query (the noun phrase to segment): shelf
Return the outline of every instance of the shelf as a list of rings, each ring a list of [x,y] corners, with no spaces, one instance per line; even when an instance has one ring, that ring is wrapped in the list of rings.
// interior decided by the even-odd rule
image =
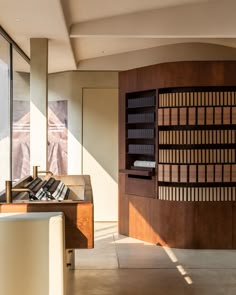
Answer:
[[[121,169],[120,172],[126,174],[126,192],[129,194],[133,194],[148,197],[154,197],[155,184],[152,176],[155,176],[155,168],[132,166],[136,160],[145,161],[155,161],[156,143],[156,93],[155,89],[150,91],[145,91],[129,93],[126,94],[126,106],[124,110],[126,113],[125,130],[126,158],[125,166],[128,169]]]
[[[132,125],[130,126],[135,125],[142,125],[140,126],[149,125],[154,125],[155,123],[155,121],[152,121],[148,122],[126,122],[126,125]]]
[[[164,125],[166,126],[160,125],[158,126],[158,130],[161,131],[166,131],[183,130],[236,130],[236,125],[234,124],[228,124],[224,125]]]
[[[171,87],[159,88],[159,94],[163,94],[168,93],[168,94],[173,93],[181,93],[204,92],[218,92],[227,91],[225,92],[231,91],[235,91],[235,86],[190,86],[186,87]]]
[[[159,150],[180,150],[197,149],[218,149],[234,149],[236,148],[236,144],[159,144]]]
[[[183,108],[206,108],[210,107],[214,108],[223,107],[233,107],[236,105],[232,104],[225,104],[221,105],[188,105],[182,106],[184,105],[176,106],[159,106],[158,109],[169,109],[178,108],[176,109]]]
[[[129,107],[125,108],[128,110],[132,110],[135,109],[133,110],[142,109],[154,109],[155,107],[155,105],[151,105],[147,106],[143,106]]]
[[[195,182],[189,183],[191,182],[172,182],[158,181],[158,186],[178,187],[201,187],[199,188],[204,187],[236,187],[236,182]]]
[[[130,175],[143,176],[149,177],[154,175],[154,169],[152,168],[143,168],[142,170],[140,169],[134,170],[136,169],[120,169],[119,172],[122,173]],[[140,168],[142,167],[138,167],[136,168]]]
[[[174,162],[172,160],[171,164],[170,162],[160,162],[159,160],[158,165],[174,165],[183,166],[204,165],[232,165],[236,164],[236,162],[230,161],[232,162],[223,162],[221,161],[217,162],[213,162],[207,161],[203,162],[203,161],[199,163],[199,162],[182,162],[182,163],[178,161]]]
[[[144,142],[148,143],[155,144],[155,138],[153,137],[151,138],[126,138],[127,141],[132,142],[137,142],[141,143]]]

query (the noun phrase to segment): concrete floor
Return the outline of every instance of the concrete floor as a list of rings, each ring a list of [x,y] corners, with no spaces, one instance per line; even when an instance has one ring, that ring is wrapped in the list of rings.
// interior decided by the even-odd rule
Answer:
[[[154,245],[123,236],[117,234],[117,223],[95,223],[95,248],[91,250],[76,250],[75,257],[75,270],[69,272],[68,285],[68,295],[137,295],[141,294],[150,295],[194,294],[209,295],[236,295],[236,251],[230,250],[188,250],[172,249]]]

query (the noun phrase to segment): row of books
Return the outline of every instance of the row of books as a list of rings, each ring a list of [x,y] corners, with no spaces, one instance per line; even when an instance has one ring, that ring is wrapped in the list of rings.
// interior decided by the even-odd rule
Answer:
[[[150,139],[154,138],[155,132],[154,128],[151,129],[149,128],[145,129],[128,129],[127,134],[128,138],[131,139],[147,139],[151,138]]]
[[[155,97],[153,96],[145,96],[147,97],[130,98],[128,99],[127,103],[127,107],[130,108],[135,108],[146,107],[155,106]]]
[[[154,155],[155,149],[155,145],[151,144],[128,144],[128,153],[133,154],[139,154],[150,155]]]
[[[236,130],[169,130],[167,131],[159,131],[159,144],[171,144],[169,145],[176,144],[235,144],[236,142]]]
[[[158,189],[158,196],[160,200],[177,201],[235,201],[236,199],[236,188],[234,187],[192,187],[184,188],[178,187],[173,187],[159,186]]]
[[[210,165],[212,164],[204,165],[178,165],[158,164],[158,181],[164,182],[189,183],[204,183],[227,182],[236,182],[236,164],[222,164]]]
[[[173,150],[175,149],[169,150],[159,149],[158,157],[159,161],[159,163],[168,163],[172,164],[177,163],[183,164],[181,163],[188,164],[199,164],[204,163],[208,164],[213,163],[235,163],[236,161],[236,149],[191,149],[187,150],[179,149]]]
[[[219,125],[236,124],[236,106],[230,107],[194,107],[186,108],[188,107],[174,108],[158,108],[158,126],[167,126],[174,125],[172,126],[181,125]]]
[[[132,114],[128,114],[127,121],[127,123],[154,123],[155,121],[155,113],[153,112],[150,112],[146,113],[142,113]]]
[[[232,106],[236,104],[236,92],[232,91],[220,91],[214,92],[189,92],[169,93],[159,94],[159,107],[170,107],[193,106],[224,106],[222,105],[228,106]]]

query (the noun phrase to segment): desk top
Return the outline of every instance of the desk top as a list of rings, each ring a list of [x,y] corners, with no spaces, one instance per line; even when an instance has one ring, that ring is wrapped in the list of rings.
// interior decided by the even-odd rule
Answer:
[[[29,212],[27,213],[0,213],[0,222],[7,221],[18,221],[37,220],[49,220],[49,219],[58,217],[61,218],[65,215],[64,214],[63,212]]]

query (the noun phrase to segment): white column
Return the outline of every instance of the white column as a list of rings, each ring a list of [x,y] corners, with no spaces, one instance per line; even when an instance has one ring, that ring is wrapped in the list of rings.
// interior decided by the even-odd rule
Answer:
[[[40,166],[40,170],[46,170],[48,166],[48,152],[47,136],[48,100],[48,39],[44,38],[34,38],[30,40],[31,52],[31,56],[30,89],[30,98],[31,102],[30,105],[31,107],[30,118],[31,129],[30,142],[31,168],[36,165]]]

